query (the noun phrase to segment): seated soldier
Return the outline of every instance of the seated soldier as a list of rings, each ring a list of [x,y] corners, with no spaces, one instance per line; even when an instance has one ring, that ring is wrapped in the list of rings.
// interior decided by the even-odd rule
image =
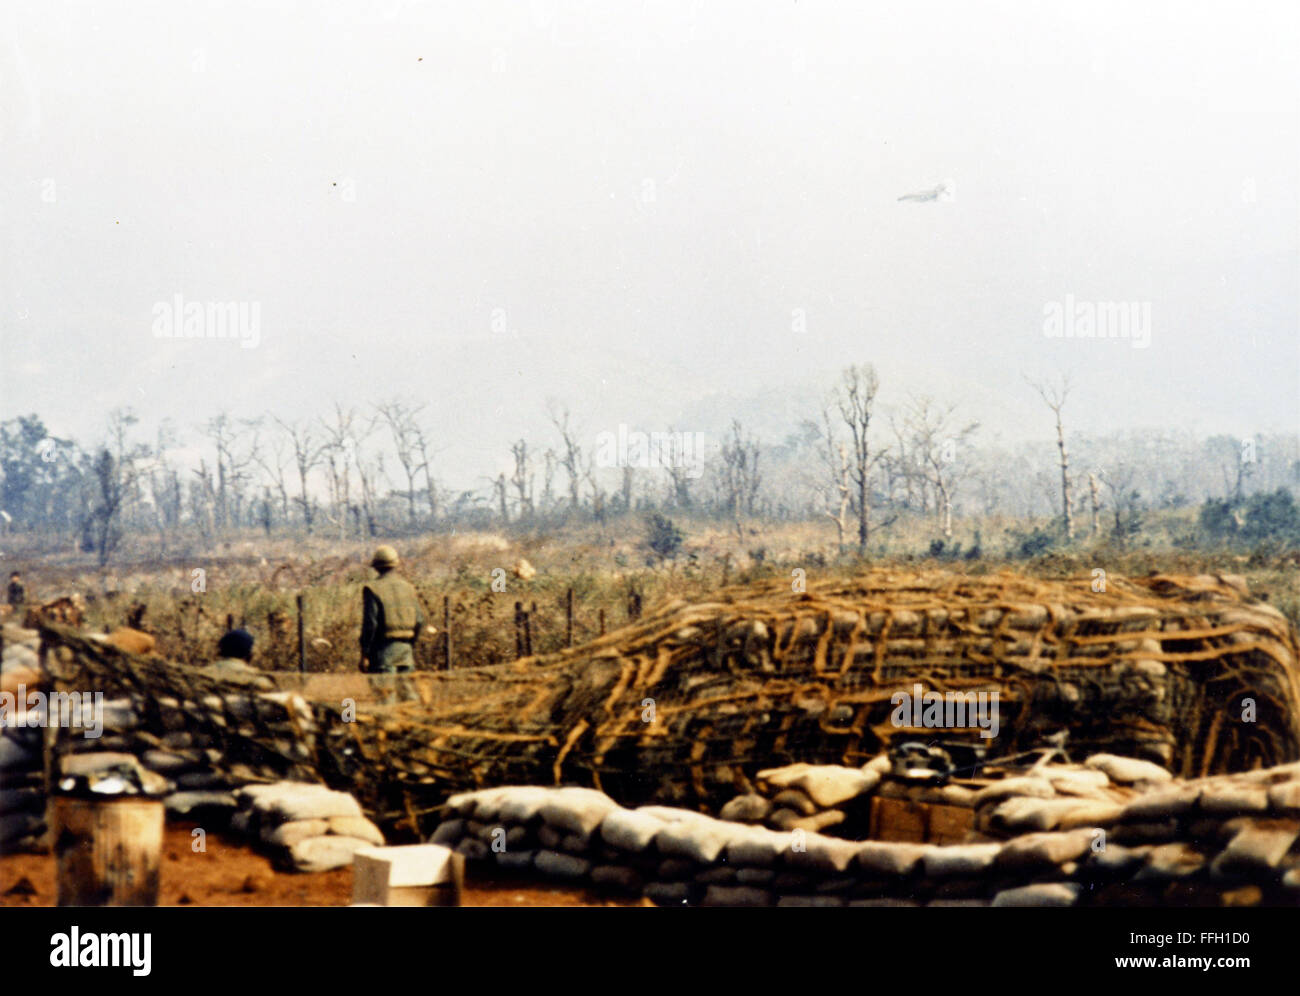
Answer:
[[[240,678],[255,679],[259,687],[273,688],[273,684],[264,673],[251,666],[254,638],[250,633],[243,629],[235,629],[227,632],[220,638],[217,649],[218,659],[201,670],[215,678]]]

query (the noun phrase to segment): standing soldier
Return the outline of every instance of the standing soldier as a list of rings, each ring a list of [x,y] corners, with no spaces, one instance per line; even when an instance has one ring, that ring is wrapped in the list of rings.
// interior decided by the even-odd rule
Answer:
[[[419,632],[426,623],[414,586],[395,572],[399,559],[394,547],[383,545],[376,549],[371,564],[380,576],[363,588],[363,620],[361,636],[361,669],[370,673],[404,673],[412,671],[415,663],[413,647]]]
[[[26,597],[25,589],[19,572],[15,571],[10,574],[7,593],[8,599],[8,604],[13,607],[15,611],[25,603]]]

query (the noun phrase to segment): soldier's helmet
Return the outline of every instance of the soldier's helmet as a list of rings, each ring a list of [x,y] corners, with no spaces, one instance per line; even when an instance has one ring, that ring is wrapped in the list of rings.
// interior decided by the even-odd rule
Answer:
[[[371,562],[371,566],[380,569],[388,569],[396,567],[399,562],[397,551],[392,546],[386,545],[381,545],[375,550]]]
[[[251,661],[254,642],[254,637],[247,631],[243,629],[235,629],[226,632],[220,639],[218,643],[218,654],[224,658],[234,658],[246,661]]]

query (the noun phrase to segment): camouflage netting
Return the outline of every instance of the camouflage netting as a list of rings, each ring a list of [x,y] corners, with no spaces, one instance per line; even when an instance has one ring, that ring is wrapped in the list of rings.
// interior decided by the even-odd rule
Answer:
[[[1280,763],[1300,757],[1300,687],[1296,630],[1274,608],[1247,598],[1244,583],[1231,576],[1112,578],[1096,593],[1091,580],[1042,581],[1009,574],[981,577],[879,570],[849,581],[810,584],[806,593],[792,594],[789,582],[725,589],[709,604],[668,603],[640,621],[578,648],[495,667],[469,668],[396,680],[421,700],[384,705],[358,698],[355,721],[347,723],[340,700],[310,702],[314,723],[292,738],[293,715],[264,721],[245,706],[230,714],[238,690],[181,666],[133,658],[51,629],[45,633],[73,650],[58,671],[65,687],[146,692],[154,699],[187,703],[188,722],[207,729],[236,762],[281,773],[310,768],[322,781],[354,792],[380,818],[421,817],[453,790],[503,784],[587,784],[628,805],[650,800],[716,807],[749,787],[757,770],[794,762],[862,764],[899,736],[914,740],[934,733],[893,727],[891,694],[912,689],[1000,692],[1000,728],[989,757],[1015,756],[1064,731],[1071,756],[1106,751],[1156,760],[1185,778]],[[1243,720],[1246,698],[1254,701],[1254,721]]]

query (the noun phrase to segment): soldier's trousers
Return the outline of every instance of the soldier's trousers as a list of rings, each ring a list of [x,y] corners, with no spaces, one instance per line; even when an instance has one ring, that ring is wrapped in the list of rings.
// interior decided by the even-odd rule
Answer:
[[[401,673],[413,670],[415,664],[413,650],[413,645],[409,642],[394,641],[386,644],[380,649],[370,655],[370,663],[371,673]]]

